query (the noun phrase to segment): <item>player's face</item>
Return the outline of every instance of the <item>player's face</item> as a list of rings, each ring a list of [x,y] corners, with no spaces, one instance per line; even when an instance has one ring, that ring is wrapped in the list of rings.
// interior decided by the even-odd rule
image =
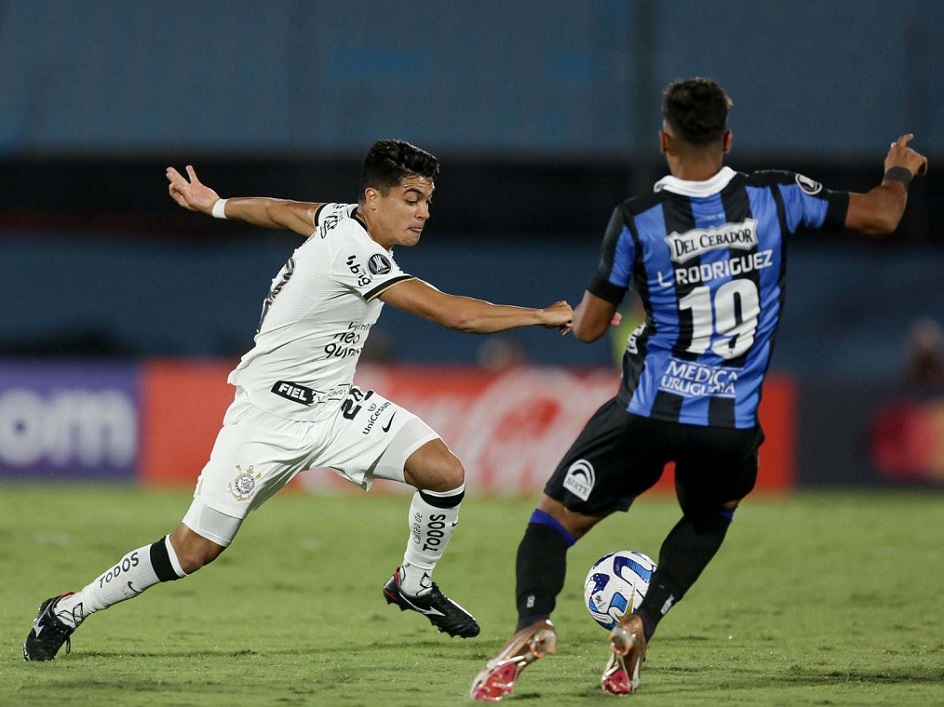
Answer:
[[[397,245],[410,247],[417,244],[430,213],[430,205],[435,185],[431,179],[417,175],[409,175],[401,180],[400,184],[390,189],[386,196],[377,191],[368,189],[366,195],[366,204],[369,228],[372,238],[385,248],[390,248]]]

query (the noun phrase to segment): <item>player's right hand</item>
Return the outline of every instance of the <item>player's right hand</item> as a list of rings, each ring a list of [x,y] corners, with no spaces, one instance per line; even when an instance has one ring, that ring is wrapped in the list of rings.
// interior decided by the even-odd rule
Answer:
[[[199,211],[208,214],[212,213],[213,206],[220,198],[216,192],[203,184],[198,178],[192,166],[188,165],[186,170],[189,177],[189,181],[184,177],[173,167],[167,167],[166,176],[169,182],[169,193],[172,199],[181,206],[189,210]]]
[[[884,167],[886,172],[893,167],[903,167],[909,170],[914,175],[922,175],[927,172],[928,164],[928,159],[907,145],[915,137],[910,133],[901,136],[892,144],[885,159]]]

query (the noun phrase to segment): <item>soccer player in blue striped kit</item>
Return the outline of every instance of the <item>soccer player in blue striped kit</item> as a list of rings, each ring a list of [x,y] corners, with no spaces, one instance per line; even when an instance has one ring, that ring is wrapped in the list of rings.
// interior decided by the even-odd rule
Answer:
[[[476,677],[471,692],[473,699],[497,702],[511,692],[523,668],[556,649],[557,637],[550,617],[565,580],[567,549],[610,513],[628,510],[635,498],[658,482],[668,461],[676,464],[675,486],[683,516],[664,541],[648,592],[637,610],[623,617],[609,635],[610,653],[601,681],[604,692],[624,695],[638,690],[640,669],[648,643],[665,613],[683,598],[721,546],[739,501],[754,488],[758,467],[757,449],[765,439],[756,414],[784,299],[784,240],[801,227],[829,230],[850,229],[872,234],[889,234],[897,228],[905,208],[909,181],[927,169],[927,160],[908,146],[911,134],[891,143],[881,184],[865,194],[831,191],[803,175],[780,170],[742,174],[722,165],[733,139],[726,123],[731,100],[715,81],[698,77],[673,82],[665,89],[660,143],[671,174],[657,182],[653,192],[627,200],[616,208],[604,235],[600,262],[574,315],[573,333],[580,341],[593,342],[608,330],[631,283],[646,310],[646,320],[627,339],[619,392],[594,414],[552,475],[519,547],[516,567],[517,631]]]

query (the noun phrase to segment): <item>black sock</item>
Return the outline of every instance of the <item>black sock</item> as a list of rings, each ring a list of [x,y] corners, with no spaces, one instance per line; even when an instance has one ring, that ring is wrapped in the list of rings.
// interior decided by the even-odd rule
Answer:
[[[659,622],[672,606],[680,601],[714,556],[722,544],[731,521],[732,511],[720,511],[684,516],[668,535],[661,547],[658,564],[645,597],[636,612],[643,621],[645,635],[647,640],[653,635]]]
[[[563,588],[566,572],[566,552],[575,540],[563,528],[544,522],[546,518],[533,516],[518,549],[516,567],[516,593],[518,616],[517,631],[541,619],[548,619],[556,604],[556,597]]]

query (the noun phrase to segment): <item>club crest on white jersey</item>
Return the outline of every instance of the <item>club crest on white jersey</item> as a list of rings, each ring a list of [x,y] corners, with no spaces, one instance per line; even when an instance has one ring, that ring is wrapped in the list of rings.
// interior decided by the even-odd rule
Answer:
[[[237,473],[228,485],[228,490],[230,494],[236,501],[241,502],[249,500],[252,496],[256,486],[256,482],[262,477],[261,473],[256,473],[252,464],[244,471],[240,465],[236,465],[235,469]]]

